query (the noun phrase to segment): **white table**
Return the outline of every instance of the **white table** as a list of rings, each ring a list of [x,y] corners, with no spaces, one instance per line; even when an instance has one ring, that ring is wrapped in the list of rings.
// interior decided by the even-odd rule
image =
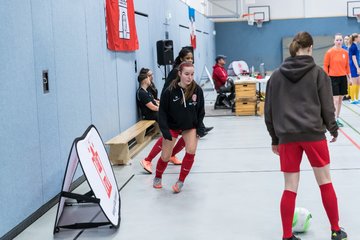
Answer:
[[[247,76],[230,76],[230,77],[234,82],[235,84],[250,83],[264,83],[266,84],[270,77],[271,76],[265,76],[265,78],[258,79],[253,77]]]
[[[257,89],[259,91],[260,97],[262,94],[262,88],[264,93],[266,88],[266,83],[267,83],[270,77],[271,76],[265,76],[265,78],[258,79],[253,77],[247,76],[230,76],[230,77],[234,82],[234,84],[254,83],[256,83]]]

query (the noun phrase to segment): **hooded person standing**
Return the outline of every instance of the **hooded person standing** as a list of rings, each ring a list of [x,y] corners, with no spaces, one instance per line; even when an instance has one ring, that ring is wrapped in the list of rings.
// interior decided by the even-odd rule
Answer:
[[[300,32],[294,37],[289,49],[291,56],[284,61],[278,70],[274,71],[267,84],[265,103],[265,122],[272,141],[272,151],[280,157],[280,167],[284,175],[285,185],[280,204],[280,212],[283,230],[282,240],[300,240],[292,232],[292,224],[300,175],[300,167],[303,151],[307,155],[320,189],[323,206],[330,222],[331,240],[347,240],[347,234],[340,228],[337,197],[333,187],[329,169],[330,159],[325,132],[329,131],[332,137],[330,142],[335,142],[338,135],[338,128],[335,119],[331,80],[322,68],[316,65],[312,56],[313,42],[312,36],[306,32]]]

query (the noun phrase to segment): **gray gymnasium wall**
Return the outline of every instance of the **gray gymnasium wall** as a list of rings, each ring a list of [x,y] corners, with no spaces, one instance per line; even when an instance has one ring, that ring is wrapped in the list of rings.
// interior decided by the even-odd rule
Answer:
[[[107,50],[104,17],[104,1],[7,0],[0,2],[0,110],[1,156],[0,179],[0,238],[56,196],[60,191],[69,150],[75,137],[80,136],[89,124],[95,124],[105,141],[137,122],[135,95],[137,85],[135,69],[135,60],[147,62],[154,71],[157,87],[161,89],[163,82],[162,78],[163,70],[156,65],[156,41],[165,38],[165,30],[169,31],[169,38],[174,40],[175,54],[181,49],[180,36],[179,25],[188,26],[188,8],[182,2],[171,0],[153,0],[149,1],[135,0],[135,10],[145,15],[144,25],[138,26],[137,32],[146,33],[147,39],[141,39],[140,51],[134,52],[112,52]],[[197,57],[196,72],[201,72],[205,64],[212,64],[214,57],[214,24],[197,13],[196,26],[204,36],[199,36],[198,47],[195,52]],[[48,69],[50,93],[44,94],[42,87],[42,72]],[[164,25],[165,13],[170,12],[172,16],[169,26]],[[149,54],[140,54],[144,48]]]
[[[248,63],[249,67],[253,65],[258,72],[259,64],[263,62],[268,70],[272,70],[276,68],[282,63],[283,53],[282,39],[293,36],[300,31],[307,31],[314,36],[332,36],[336,33],[350,34],[354,32],[360,32],[360,25],[355,18],[339,17],[330,17],[326,18],[309,18],[278,20],[272,20],[263,24],[262,29],[255,26],[250,26],[245,22],[235,22],[215,23],[216,35],[216,54],[224,54],[228,56],[228,63],[235,60],[244,60]],[[315,45],[314,48],[321,47]]]
[[[334,36],[315,36],[317,35],[313,36],[314,45],[312,55],[316,64],[322,67],[323,67],[323,64],[324,56],[328,50],[330,48],[334,46]],[[288,57],[290,56],[289,47],[293,39],[293,37],[284,37],[282,40],[282,60],[284,60]]]

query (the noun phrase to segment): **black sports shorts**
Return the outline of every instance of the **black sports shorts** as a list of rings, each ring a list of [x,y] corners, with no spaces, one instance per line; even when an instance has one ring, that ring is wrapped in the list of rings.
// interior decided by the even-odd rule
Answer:
[[[335,76],[330,76],[332,84],[333,97],[334,96],[343,96],[348,94],[347,87],[348,89],[347,78],[346,76],[339,76],[333,77]]]

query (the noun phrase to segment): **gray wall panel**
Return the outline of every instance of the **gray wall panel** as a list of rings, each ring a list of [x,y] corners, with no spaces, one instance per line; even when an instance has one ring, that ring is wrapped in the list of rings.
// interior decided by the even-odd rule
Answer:
[[[0,41],[0,132],[1,136],[0,145],[1,158],[0,177],[0,237],[21,221],[25,217],[29,215],[42,205],[42,183],[38,126],[36,94],[34,82],[34,59],[30,1],[17,1],[6,1],[1,3],[0,12],[0,30],[1,34]]]
[[[136,99],[135,95],[138,84],[136,80],[135,67],[135,52],[116,52],[117,60],[117,66],[118,90],[118,96],[120,116],[120,130],[123,131],[132,126],[137,120],[137,116],[136,112],[137,110],[136,103]]]
[[[53,34],[52,27],[51,2],[38,0],[31,1],[32,15],[32,21],[34,41],[35,78],[35,87],[36,85],[38,111],[41,154],[42,186],[43,186],[43,204],[58,194],[59,189],[53,187],[61,185],[63,173],[60,163],[59,136],[58,119],[57,96],[56,80],[54,56]],[[44,94],[42,80],[42,71],[47,69],[49,77],[49,92]]]
[[[80,136],[91,122],[89,84],[89,73],[85,13],[84,5],[83,1],[71,1],[63,0],[61,1],[53,1],[53,19],[55,58],[57,85],[59,120],[59,131],[61,148],[60,148],[62,164],[62,168],[65,169],[68,154],[72,141],[78,136]]]
[[[85,10],[86,14],[85,18],[86,22],[86,39],[88,58],[88,67],[90,88],[91,110],[91,116],[92,122],[103,136],[104,140],[109,139],[114,132],[113,126],[115,118],[118,106],[116,97],[117,95],[116,86],[113,92],[114,80],[116,80],[116,75],[110,78],[105,77],[105,65],[107,65],[109,61],[104,58],[104,54],[108,51],[106,48],[106,34],[103,26],[105,25],[103,5],[96,1],[85,3]]]

